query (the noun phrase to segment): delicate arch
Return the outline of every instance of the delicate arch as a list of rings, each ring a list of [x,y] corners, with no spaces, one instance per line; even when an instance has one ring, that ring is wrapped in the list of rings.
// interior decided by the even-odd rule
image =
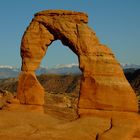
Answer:
[[[27,29],[24,34],[21,45],[22,71],[19,77],[18,96],[20,102],[26,104],[30,104],[43,105],[44,99],[44,92],[42,87],[37,80],[34,72],[39,66],[42,59],[46,53],[48,46],[55,40],[61,40],[63,44],[67,46],[78,56],[79,62],[79,66],[83,73],[82,78],[80,90],[79,107],[79,113],[88,112],[93,110],[91,109],[115,110],[126,111],[137,111],[137,105],[136,98],[135,94],[130,86],[127,81],[119,64],[112,53],[110,49],[100,43],[94,32],[89,28],[87,24],[88,20],[88,16],[84,13],[70,11],[58,10],[48,10],[37,13]]]

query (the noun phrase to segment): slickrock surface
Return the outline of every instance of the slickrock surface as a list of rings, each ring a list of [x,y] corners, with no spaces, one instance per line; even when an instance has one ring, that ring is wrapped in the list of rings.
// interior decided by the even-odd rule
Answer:
[[[44,107],[35,105],[26,105],[20,104],[16,98],[12,97],[10,93],[1,95],[0,99],[5,99],[6,103],[0,111],[0,140],[26,140],[24,139],[33,140],[74,140],[81,140],[85,139],[90,140],[140,140],[140,115],[136,113],[128,112],[109,111],[97,110],[92,109],[92,112],[85,108],[83,115],[82,113],[79,119],[76,112],[77,110],[77,96],[72,97],[72,96],[67,95],[59,93],[57,94],[49,93],[45,94],[45,103]]]
[[[21,108],[19,112],[19,110],[11,111],[12,110],[7,111],[7,110],[0,111],[0,139],[3,140],[26,140],[24,139],[31,140],[86,140],[140,140],[140,116],[139,116],[135,113],[128,113],[109,111],[105,111],[93,110],[94,115],[92,116],[80,116],[82,117],[76,120],[72,121],[71,121],[64,116],[62,117],[55,115],[47,113],[47,114],[33,112],[27,111],[23,111]]]
[[[104,45],[100,44],[100,43],[93,30],[87,26],[88,16],[84,13],[76,12],[61,10],[46,10],[48,11],[43,11],[36,14],[29,26],[25,32],[21,44],[22,70],[19,80],[18,97],[22,103],[27,104],[34,104],[43,105],[43,92],[41,86],[35,86],[39,84],[33,80],[32,86],[31,86],[23,81],[28,78],[28,73],[33,73],[39,66],[42,59],[46,53],[48,47],[53,41],[58,39],[62,41],[62,43],[70,48],[77,56],[79,60],[79,64],[83,74],[80,91],[79,105],[79,114],[83,113],[87,108],[89,113],[91,109],[107,110],[126,111],[137,112],[138,108],[137,105],[136,96],[134,92],[127,81],[120,66],[120,65],[114,56],[111,50]],[[31,80],[28,81],[32,81],[32,79],[36,79],[35,75],[31,75],[33,76]],[[41,93],[41,95],[38,94]]]

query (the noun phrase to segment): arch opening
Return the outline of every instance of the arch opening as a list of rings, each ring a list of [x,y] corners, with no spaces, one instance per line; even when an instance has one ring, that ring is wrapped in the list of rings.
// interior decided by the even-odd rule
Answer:
[[[42,71],[44,72],[39,76],[36,77],[44,89],[45,91],[44,102],[45,100],[44,109],[46,113],[50,110],[52,110],[59,113],[64,114],[70,119],[73,119],[78,117],[77,112],[77,107],[79,95],[80,86],[81,78],[81,72],[79,68],[79,64],[77,56],[69,47],[63,45],[61,41],[59,40],[55,40],[49,45],[45,55],[43,59],[42,58],[41,66],[43,66],[47,67],[46,71]]]
[[[46,53],[43,59],[42,58],[41,66],[46,66],[44,67],[52,68],[60,64],[61,65],[73,64],[77,64],[78,65],[79,63],[77,55],[72,51],[69,47],[62,44],[61,40],[56,40],[54,41],[49,45],[47,51],[46,49]]]

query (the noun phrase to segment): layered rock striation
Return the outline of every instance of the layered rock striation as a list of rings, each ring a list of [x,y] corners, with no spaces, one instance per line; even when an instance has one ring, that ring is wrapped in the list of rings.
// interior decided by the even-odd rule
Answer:
[[[37,80],[34,72],[39,66],[42,59],[45,55],[48,47],[53,41],[57,40],[61,40],[64,45],[69,47],[77,56],[79,60],[79,66],[82,72],[82,78],[80,90],[80,94],[78,106],[79,110],[79,114],[85,113],[92,112],[93,109],[102,110],[128,111],[137,112],[137,106],[136,95],[127,81],[124,75],[120,65],[116,59],[114,55],[110,49],[104,45],[102,45],[96,36],[95,32],[87,25],[88,21],[88,17],[86,13],[77,12],[62,10],[48,10],[36,13],[29,26],[26,30],[23,36],[21,44],[22,70],[22,71],[19,77],[18,96],[21,103],[25,104],[44,105],[44,92],[42,87]]]

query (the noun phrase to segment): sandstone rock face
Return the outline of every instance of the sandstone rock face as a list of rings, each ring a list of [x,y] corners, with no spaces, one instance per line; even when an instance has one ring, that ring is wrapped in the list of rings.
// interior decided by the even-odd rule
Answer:
[[[37,105],[43,105],[44,103],[44,90],[43,88],[37,80],[35,74],[30,72],[22,72],[19,77],[18,90],[18,97],[20,101],[22,104]]]
[[[18,92],[18,96],[21,102],[25,104],[43,104],[43,91],[41,87],[35,77],[34,72],[39,66],[42,59],[46,53],[48,47],[53,41],[58,39],[62,41],[62,43],[70,48],[77,56],[79,60],[79,66],[82,71],[83,75],[80,90],[80,96],[78,105],[80,114],[89,111],[93,109],[106,110],[129,111],[137,112],[137,104],[136,97],[134,92],[127,81],[119,64],[115,57],[110,49],[100,43],[93,30],[87,26],[88,16],[84,13],[70,11],[58,10],[46,10],[48,11],[43,11],[36,14],[23,36],[21,46],[22,68],[22,73],[20,74]],[[29,74],[32,73],[32,76]],[[26,84],[25,79],[27,82]]]

